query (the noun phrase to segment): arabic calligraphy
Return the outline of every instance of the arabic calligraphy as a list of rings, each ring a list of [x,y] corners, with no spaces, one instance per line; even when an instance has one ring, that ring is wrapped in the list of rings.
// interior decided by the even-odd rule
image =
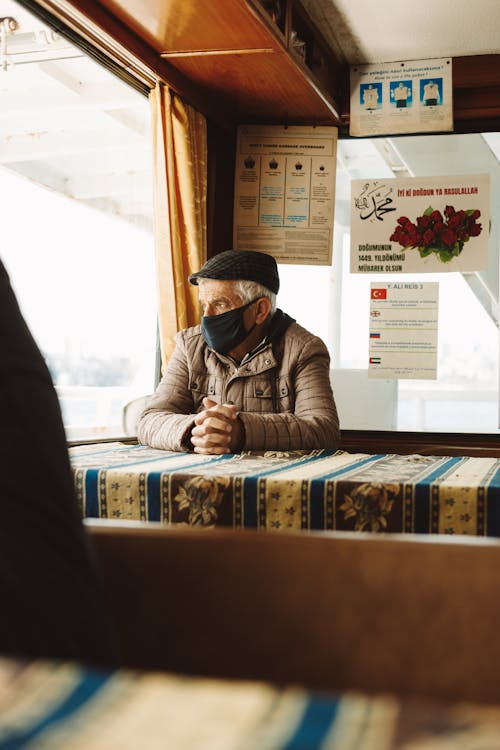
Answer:
[[[391,205],[393,202],[391,195],[393,191],[392,187],[388,187],[385,185],[371,182],[364,185],[362,191],[355,200],[355,205],[359,212],[360,219],[365,220],[369,219],[373,217],[382,222],[385,214],[396,210],[396,207]]]

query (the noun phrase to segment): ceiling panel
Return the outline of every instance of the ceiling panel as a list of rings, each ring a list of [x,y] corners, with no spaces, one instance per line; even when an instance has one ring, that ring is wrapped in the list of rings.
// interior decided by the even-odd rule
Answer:
[[[500,0],[419,0],[415,3],[408,0],[321,0],[301,0],[302,4],[313,18],[333,48],[341,49],[346,62],[353,64],[474,55],[496,53],[500,51]]]

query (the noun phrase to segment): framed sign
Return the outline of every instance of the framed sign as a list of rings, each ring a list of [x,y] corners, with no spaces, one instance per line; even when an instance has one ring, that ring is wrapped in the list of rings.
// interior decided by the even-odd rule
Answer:
[[[451,58],[409,61],[352,66],[350,72],[350,135],[357,136],[446,131],[453,131],[452,64]]]
[[[336,127],[276,126],[246,125],[238,128],[235,177],[234,220],[234,247],[243,250],[255,250],[271,253],[279,263],[331,265],[332,251],[335,190],[337,131]]]
[[[490,216],[489,203],[489,174],[479,175],[450,175],[445,177],[391,178],[384,180],[353,180],[351,184],[351,273],[462,272],[484,270],[487,266]]]
[[[438,309],[438,298],[439,288],[437,282],[372,282],[370,290],[370,314],[368,374],[370,378],[421,379],[437,379]]]

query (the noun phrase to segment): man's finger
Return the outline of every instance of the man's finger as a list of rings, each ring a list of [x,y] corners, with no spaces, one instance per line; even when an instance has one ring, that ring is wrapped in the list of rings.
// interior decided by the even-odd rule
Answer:
[[[223,448],[227,451],[230,439],[228,435],[224,435],[221,433],[211,433],[208,435],[201,435],[203,436],[191,435],[191,443],[197,448],[210,448],[214,447]]]
[[[219,455],[226,454],[230,452],[227,447],[219,446],[213,446],[201,447],[195,446],[193,450],[194,453],[208,455]]]
[[[223,410],[207,409],[209,410],[204,410],[195,415],[194,421],[196,425],[200,425],[207,421],[207,420],[217,418],[224,421],[229,424],[232,420],[232,416],[227,412]]]
[[[207,410],[213,414],[219,414],[224,416],[231,420],[235,419],[237,415],[237,409],[236,405],[232,404],[217,404],[214,406]]]
[[[232,425],[230,421],[226,419],[218,418],[213,416],[209,416],[199,424],[192,428],[192,434],[197,435],[203,435],[208,433],[217,432],[225,434],[232,431]]]
[[[204,397],[202,402],[205,408],[206,409],[210,409],[218,405],[217,402],[214,401],[207,397]]]

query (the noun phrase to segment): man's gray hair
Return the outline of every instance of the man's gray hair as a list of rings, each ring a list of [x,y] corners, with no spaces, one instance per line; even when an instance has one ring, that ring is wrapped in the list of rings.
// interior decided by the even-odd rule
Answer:
[[[243,304],[247,303],[258,298],[265,297],[269,299],[271,303],[271,313],[274,314],[276,307],[276,294],[263,285],[257,282],[249,280],[236,280],[234,283],[236,293],[241,297]]]
[[[262,297],[265,297],[269,299],[271,303],[271,314],[274,314],[276,307],[276,294],[265,286],[257,282],[250,280],[228,280],[233,285],[235,293],[239,296],[243,304],[244,304]],[[200,287],[203,286],[204,282],[211,279],[200,277],[197,282]]]

